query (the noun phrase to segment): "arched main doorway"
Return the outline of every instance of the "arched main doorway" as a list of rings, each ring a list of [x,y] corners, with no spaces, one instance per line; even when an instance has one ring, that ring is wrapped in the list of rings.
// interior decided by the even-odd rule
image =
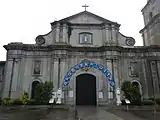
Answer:
[[[34,81],[32,84],[32,88],[31,97],[32,99],[35,98],[35,90],[36,86],[41,82],[37,81]]]
[[[97,104],[96,99],[97,98],[96,95],[96,77],[94,75],[88,74],[80,74],[82,75],[78,75],[76,78],[76,105],[95,105]]]

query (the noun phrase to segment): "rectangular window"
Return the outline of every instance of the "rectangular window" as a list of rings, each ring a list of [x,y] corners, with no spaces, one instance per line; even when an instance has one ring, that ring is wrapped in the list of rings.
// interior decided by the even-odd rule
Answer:
[[[130,71],[129,75],[134,77],[138,77],[139,70],[138,69],[138,63],[136,62],[130,62],[130,65],[129,70],[130,68],[129,73]]]
[[[82,32],[84,33],[80,33],[79,36],[79,43],[82,44],[92,44],[92,33]]]
[[[41,71],[41,61],[39,60],[35,60],[34,64],[34,68],[33,73],[35,75],[40,75]]]

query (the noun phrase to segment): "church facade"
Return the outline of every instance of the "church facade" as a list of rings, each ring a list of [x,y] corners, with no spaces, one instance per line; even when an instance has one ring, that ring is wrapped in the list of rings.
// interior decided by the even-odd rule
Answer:
[[[87,11],[84,11],[61,20],[52,22],[51,25],[51,31],[44,35],[39,35],[35,40],[36,44],[11,43],[3,46],[7,51],[7,59],[5,62],[1,62],[0,73],[2,77],[0,81],[0,94],[2,98],[10,97],[14,99],[19,98],[21,94],[24,90],[28,92],[31,98],[32,96],[33,90],[37,83],[48,81],[52,81],[54,86],[54,92],[61,88],[63,92],[63,103],[70,104],[83,105],[85,104],[90,105],[107,104],[113,101],[115,98],[114,94],[116,90],[120,88],[122,83],[127,80],[135,83],[139,86],[141,95],[145,98],[154,97],[159,97],[160,89],[160,81],[159,77],[160,73],[160,62],[159,58],[160,52],[160,47],[155,45],[135,46],[135,39],[131,37],[122,34],[119,30],[120,24],[113,22]],[[141,32],[143,33],[144,29]]]

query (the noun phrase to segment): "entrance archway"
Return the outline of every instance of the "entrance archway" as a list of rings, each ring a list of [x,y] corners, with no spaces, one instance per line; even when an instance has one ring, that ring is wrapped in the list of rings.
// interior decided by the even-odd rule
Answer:
[[[133,86],[137,87],[139,90],[141,97],[142,95],[142,87],[140,82],[136,80],[132,80],[132,82],[131,82]]]
[[[76,105],[97,105],[96,98],[97,98],[96,95],[96,77],[94,75],[88,74],[80,74],[82,75],[78,75],[76,78]]]
[[[31,97],[32,99],[35,98],[35,90],[36,86],[41,82],[37,81],[34,81],[32,84],[32,88]]]
[[[88,68],[94,68],[102,72],[106,77],[111,87],[115,87],[115,82],[113,74],[112,76],[108,69],[101,65],[98,65],[98,64],[94,62],[89,61],[87,62],[81,62],[81,63],[74,66],[68,71],[64,77],[63,86],[67,86],[69,83],[72,76],[77,70],[84,69],[87,71]]]

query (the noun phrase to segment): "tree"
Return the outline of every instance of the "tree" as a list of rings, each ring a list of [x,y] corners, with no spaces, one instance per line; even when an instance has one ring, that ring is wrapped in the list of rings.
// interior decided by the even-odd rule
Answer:
[[[130,81],[127,81],[123,82],[123,83],[121,87],[121,89],[124,93],[125,98],[131,101],[131,103],[135,104],[139,104],[141,101],[141,96],[139,90],[139,88],[138,87],[133,85]]]
[[[35,99],[37,103],[42,104],[47,104],[51,98],[52,97],[53,83],[51,82],[46,81],[46,82],[38,84],[35,89]]]

